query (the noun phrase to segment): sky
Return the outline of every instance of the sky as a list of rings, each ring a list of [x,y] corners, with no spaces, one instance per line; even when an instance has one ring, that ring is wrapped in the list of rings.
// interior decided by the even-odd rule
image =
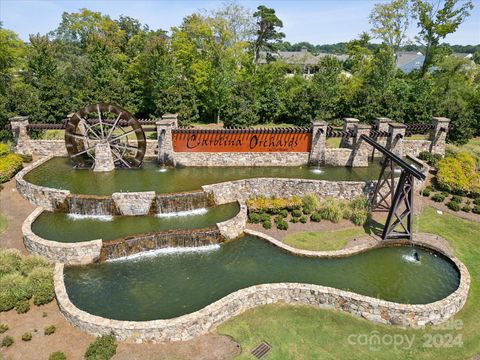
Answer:
[[[212,10],[221,6],[223,1],[177,0],[117,0],[63,1],[41,0],[0,0],[0,20],[5,28],[15,31],[23,40],[27,41],[30,34],[44,34],[56,28],[60,21],[63,12],[75,12],[84,7],[94,11],[98,11],[109,15],[114,19],[121,15],[125,15],[136,18],[153,29],[160,29],[168,30],[173,26],[178,26],[184,17],[200,9]],[[236,1],[248,8],[255,9],[258,5],[262,4],[275,9],[278,17],[283,21],[284,26],[282,30],[286,35],[285,40],[293,43],[303,41],[307,41],[313,44],[326,44],[349,41],[357,37],[361,32],[369,30],[368,16],[374,4],[383,0],[286,0],[268,1],[241,0]],[[447,36],[445,42],[464,45],[480,43],[480,0],[474,0],[475,7],[470,16],[455,33]],[[412,40],[416,33],[416,25],[412,24],[409,34]]]

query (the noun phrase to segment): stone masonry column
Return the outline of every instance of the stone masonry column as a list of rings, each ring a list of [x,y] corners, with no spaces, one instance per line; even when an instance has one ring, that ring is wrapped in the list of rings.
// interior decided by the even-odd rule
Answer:
[[[371,149],[370,145],[361,139],[361,135],[369,135],[371,130],[371,126],[366,124],[356,124],[354,128],[355,133],[353,149],[352,154],[353,157],[351,163],[351,167],[368,167],[368,160]]]
[[[13,117],[9,119],[12,131],[14,138],[15,151],[20,154],[27,155],[31,155],[31,151],[29,145],[30,138],[27,129],[29,122],[28,117],[18,116],[17,117]]]
[[[115,169],[112,153],[109,144],[105,142],[96,144],[95,149],[95,159],[94,172],[106,172],[111,171]]]
[[[377,117],[375,121],[376,128],[380,131],[389,131],[389,124],[394,122],[390,119],[385,117]]]
[[[429,139],[431,141],[430,150],[431,153],[436,153],[444,155],[445,153],[446,137],[448,132],[450,120],[449,118],[439,117],[432,117],[432,128]]]
[[[397,123],[389,123],[389,130],[390,136],[388,139],[386,148],[401,158],[403,155],[403,141],[405,136],[406,126],[405,124]]]
[[[173,128],[178,126],[177,118],[177,114],[164,114],[161,121],[156,121],[158,144],[158,161],[159,165],[164,166],[175,166],[175,160],[173,148],[172,131]]]
[[[356,125],[359,123],[359,120],[355,118],[344,118],[344,122],[343,131],[352,130],[354,130]],[[343,148],[353,148],[354,143],[352,142],[352,138],[347,138],[343,137],[341,141],[340,147]]]
[[[319,120],[312,123],[312,140],[309,157],[309,164],[313,166],[318,166],[324,164],[325,156],[325,146],[327,127],[327,122]]]

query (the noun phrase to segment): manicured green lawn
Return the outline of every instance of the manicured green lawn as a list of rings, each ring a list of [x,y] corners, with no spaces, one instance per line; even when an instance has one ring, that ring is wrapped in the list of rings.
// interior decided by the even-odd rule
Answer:
[[[448,323],[455,329],[444,329],[437,327],[416,330],[376,324],[338,311],[324,310],[306,306],[269,305],[253,309],[219,326],[218,332],[231,336],[241,344],[242,350],[241,359],[253,359],[249,352],[262,341],[267,341],[273,348],[267,359],[469,359],[480,353],[480,224],[466,221],[448,214],[439,215],[432,208],[426,208],[422,214],[419,227],[420,231],[439,234],[449,240],[456,254],[468,268],[472,279],[469,297],[466,305],[454,318],[456,322]],[[371,339],[370,335],[378,335],[386,341],[377,346],[363,345],[362,341]],[[389,340],[395,337],[400,343],[400,337],[403,343],[395,347]],[[413,342],[409,348],[405,335]]]
[[[326,141],[326,147],[331,148],[339,148],[342,138],[327,138]]]
[[[7,220],[5,216],[1,214],[0,215],[0,233],[2,233],[7,227]]]
[[[354,227],[333,231],[323,231],[301,232],[290,234],[283,239],[283,242],[294,247],[307,250],[320,251],[326,251],[342,249],[350,239],[361,236],[366,235],[364,228],[359,226],[360,227]]]

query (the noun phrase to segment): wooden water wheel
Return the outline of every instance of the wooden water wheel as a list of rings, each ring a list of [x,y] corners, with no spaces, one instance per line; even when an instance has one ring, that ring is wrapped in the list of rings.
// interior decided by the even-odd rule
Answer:
[[[92,168],[95,164],[95,148],[97,144],[101,143],[109,145],[114,163],[116,168],[136,168],[141,166],[146,149],[146,141],[144,132],[138,120],[127,111],[115,105],[101,103],[88,106],[80,110],[70,117],[66,125],[65,132],[65,138],[66,148],[70,157],[75,163],[77,168]]]

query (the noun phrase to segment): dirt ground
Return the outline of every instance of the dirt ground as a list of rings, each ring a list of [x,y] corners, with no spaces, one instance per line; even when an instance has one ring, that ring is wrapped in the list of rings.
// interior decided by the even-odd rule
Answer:
[[[14,344],[7,348],[0,348],[0,356],[7,360],[47,360],[51,353],[57,351],[63,351],[69,360],[83,359],[87,347],[96,338],[75,328],[67,322],[59,310],[57,305],[54,301],[49,304],[39,307],[32,305],[30,311],[25,314],[17,314],[14,310],[7,312],[0,312],[0,322],[8,325],[9,329],[6,333],[0,334],[0,338],[10,334],[14,339]],[[239,344],[229,337],[211,333],[196,338],[189,341],[160,344],[139,344],[119,342],[114,360],[185,359],[230,359],[240,353]],[[7,228],[0,236],[0,247],[19,249],[26,254],[22,239],[21,227],[24,220],[35,208],[16,191],[14,179],[4,184],[4,188],[0,193],[0,212],[6,216],[8,223]],[[43,335],[43,329],[52,324],[56,326],[56,332],[49,336]],[[22,341],[21,336],[26,332],[31,332],[33,336],[31,341],[27,342]]]

